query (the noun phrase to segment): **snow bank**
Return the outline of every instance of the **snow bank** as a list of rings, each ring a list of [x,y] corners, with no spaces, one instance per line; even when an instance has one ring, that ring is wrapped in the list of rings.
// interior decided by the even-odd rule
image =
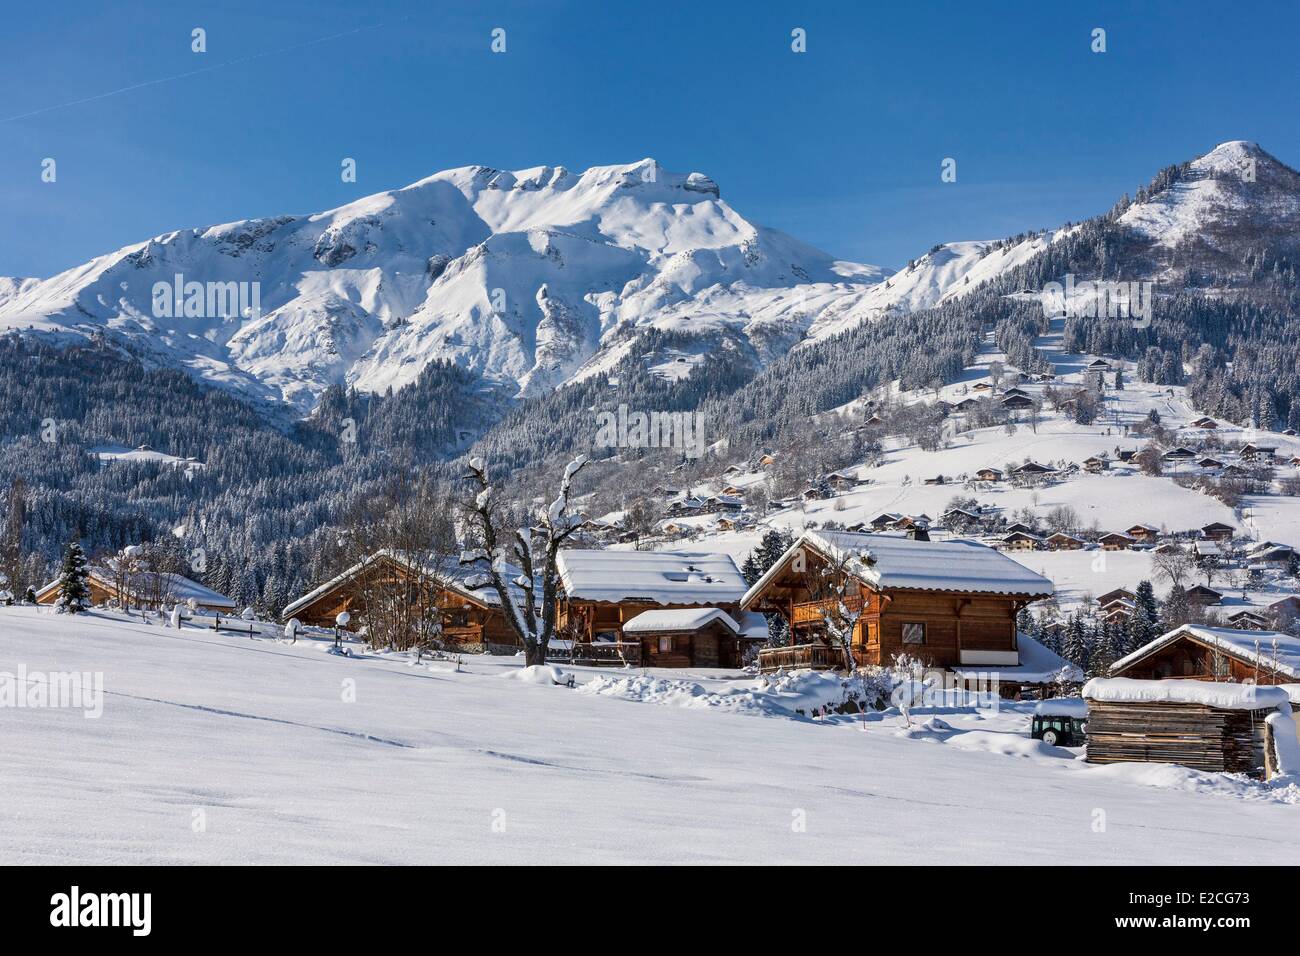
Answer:
[[[1288,695],[1283,688],[1236,683],[1221,683],[1192,680],[1141,680],[1125,678],[1094,678],[1084,686],[1083,695],[1086,699],[1108,702],[1160,702],[1198,704],[1225,709],[1242,709],[1247,710],[1266,709],[1289,703]]]
[[[831,712],[846,702],[846,688],[842,679],[828,672],[801,670],[773,677],[722,685],[711,690],[695,680],[659,678],[647,676],[627,677],[598,677],[578,688],[583,693],[685,708],[706,709],[761,716],[811,716],[825,708]]]
[[[1272,732],[1279,774],[1300,780],[1300,740],[1297,736],[1296,726],[1289,705],[1282,707],[1267,716],[1266,720]]]
[[[523,668],[508,670],[500,675],[503,679],[544,686],[567,685],[571,682],[568,674],[554,665],[531,665]]]

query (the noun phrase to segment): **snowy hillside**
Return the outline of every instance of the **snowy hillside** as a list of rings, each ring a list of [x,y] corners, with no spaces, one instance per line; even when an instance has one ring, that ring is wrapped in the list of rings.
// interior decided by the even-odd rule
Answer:
[[[256,639],[128,621],[107,613],[69,617],[29,608],[0,608],[0,670],[40,686],[53,671],[102,673],[102,713],[93,719],[72,708],[7,707],[5,800],[0,810],[0,855],[9,863],[690,863],[781,862],[984,863],[1003,858],[1009,845],[1023,863],[1285,863],[1296,857],[1294,790],[1161,765],[1092,766],[1071,751],[1028,738],[1029,709],[914,709],[910,728],[897,710],[821,722],[794,713],[822,696],[826,675],[773,685],[725,672],[633,674],[569,668],[577,687],[554,686],[545,671],[525,672],[514,658],[479,658],[419,665],[398,656],[331,656],[324,641]],[[1105,809],[1105,827],[1098,833],[1096,807]],[[922,825],[918,813],[932,814],[938,825]]]
[[[1160,278],[1177,277],[1187,268],[1239,269],[1241,248],[1274,249],[1293,254],[1300,250],[1300,176],[1252,142],[1230,141],[1189,163],[1177,175],[1177,180],[1166,189],[1126,210],[1119,220],[1146,240],[1150,247],[1142,252],[1151,259],[1147,275]]]
[[[716,515],[671,518],[661,522],[701,545],[726,551],[743,561],[768,529],[868,525],[881,514],[926,517],[935,539],[970,536],[966,530],[945,527],[941,519],[956,497],[975,499],[986,514],[1014,522],[1027,513],[1046,523],[1052,514],[1069,514],[1073,532],[1094,536],[1143,524],[1187,542],[1214,521],[1231,526],[1242,539],[1300,544],[1300,497],[1277,492],[1281,481],[1300,477],[1293,459],[1300,455],[1300,437],[1219,422],[1212,432],[1191,425],[1202,417],[1188,401],[1185,388],[1134,382],[1131,367],[1112,362],[1126,374],[1123,389],[1107,388],[1096,421],[1084,425],[1044,403],[1035,416],[1025,413],[1011,427],[971,427],[960,410],[946,420],[943,446],[929,451],[899,436],[885,439],[880,457],[835,470],[855,483],[817,498],[790,501],[751,523],[745,516],[722,528]],[[1067,611],[1116,587],[1132,588],[1146,578],[1163,594],[1169,587],[1154,570],[1151,550],[1041,550],[1006,553],[1056,583],[1058,603]],[[953,405],[978,396],[989,386],[991,368],[1000,367],[1008,389],[1017,377],[1006,356],[989,340],[975,365],[936,394],[887,389],[827,414],[842,421],[836,430],[847,434],[862,425],[867,404],[916,405],[943,400]],[[1215,478],[1237,458],[1231,449],[1246,442],[1272,447],[1276,474],[1271,493],[1246,493],[1235,507],[1175,479]],[[1199,456],[1219,457],[1220,467],[1204,467],[1193,461],[1166,464],[1164,474],[1152,477],[1119,456],[1147,444],[1138,431],[1154,412],[1178,444],[1195,449],[1212,442]],[[1085,367],[1097,357],[1062,350],[1059,319],[1035,344],[1056,369],[1051,384],[1017,382],[1013,387],[1042,403],[1047,389],[1075,389],[1098,378]],[[1210,613],[1221,616],[1244,607],[1263,607],[1300,590],[1300,581],[1267,578],[1244,591],[1238,575],[1223,573],[1214,584],[1229,594]],[[1037,486],[975,480],[978,471],[989,467],[1006,473],[1027,461],[1062,469],[1060,476]],[[738,494],[773,484],[768,468],[725,473],[692,489],[701,499],[727,486]],[[1108,458],[1108,468],[1094,475],[1079,467],[1092,455]],[[680,546],[672,535],[665,547]]]
[[[674,174],[649,159],[631,165],[596,167],[579,174],[548,166],[513,172],[474,167],[456,169],[316,215],[267,218],[172,232],[114,252],[41,282],[6,280],[0,286],[0,328],[84,334],[103,329],[124,338],[162,364],[186,368],[206,380],[309,410],[324,387],[345,382],[374,392],[409,384],[431,360],[448,359],[526,395],[545,391],[568,380],[602,349],[650,325],[702,332],[733,328],[750,341],[757,363],[782,353],[803,335],[821,303],[880,281],[886,270],[839,261],[784,234],[748,223],[720,197],[718,186],[700,173]],[[258,303],[215,313],[207,306],[163,317],[154,299],[156,282],[175,284],[178,275],[183,283],[257,283]]]

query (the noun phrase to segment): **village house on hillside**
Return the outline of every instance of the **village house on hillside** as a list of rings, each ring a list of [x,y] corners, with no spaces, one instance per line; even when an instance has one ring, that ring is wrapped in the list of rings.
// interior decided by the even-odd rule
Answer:
[[[1049,683],[1067,663],[1016,630],[1016,614],[1030,602],[1053,595],[1053,583],[990,548],[968,541],[932,542],[892,536],[829,531],[808,531],[746,592],[741,603],[742,609],[783,615],[792,627],[792,647],[760,651],[760,670],[787,667],[841,667],[844,663],[840,650],[829,638],[825,615],[838,606],[838,598],[817,597],[823,570],[840,571],[849,576],[844,605],[859,614],[850,641],[858,664],[888,664],[898,655],[909,655],[931,666],[958,671],[980,669],[997,672],[1005,689]]]
[[[1047,546],[1050,550],[1080,550],[1084,548],[1085,543],[1082,539],[1064,532],[1058,531],[1049,536],[1045,542]]]
[[[379,550],[286,606],[280,615],[282,620],[296,619],[308,626],[333,627],[339,614],[347,612],[350,619],[345,627],[352,632],[366,628],[369,601],[388,600],[395,595],[410,603],[424,601],[441,611],[443,636],[446,641],[471,649],[512,648],[518,646],[518,639],[507,623],[495,590],[486,584],[480,571],[467,569],[450,560],[443,569],[426,568],[402,554]]]
[[[767,626],[761,615],[741,615],[738,606],[747,585],[732,556],[713,553],[564,550],[556,557],[562,591],[556,629],[565,639],[588,645],[634,646],[620,652],[651,666],[740,666],[748,643],[767,639]],[[666,616],[656,612],[682,609],[725,612],[725,617],[707,614]],[[649,611],[657,615],[629,629],[626,625]]]
[[[196,608],[221,613],[231,613],[237,610],[236,601],[180,574],[145,571],[133,573],[124,579],[120,579],[107,569],[95,565],[87,568],[90,603],[94,605],[116,605],[122,607],[142,608],[157,611],[167,605],[192,603]],[[35,592],[36,602],[42,605],[56,605],[60,595],[59,580],[55,579]]]
[[[1104,550],[1110,551],[1127,550],[1137,542],[1130,535],[1120,532],[1109,532],[1098,537],[1098,542]]]

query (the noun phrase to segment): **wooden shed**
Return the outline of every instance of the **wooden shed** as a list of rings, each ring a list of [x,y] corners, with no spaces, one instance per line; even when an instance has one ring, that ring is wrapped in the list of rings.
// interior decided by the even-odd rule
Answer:
[[[746,644],[752,640],[762,640],[766,635],[766,625],[761,634],[747,633],[733,617],[719,608],[699,608],[665,609],[644,611],[622,625],[624,637],[639,641],[641,645],[640,661],[642,666],[665,667],[709,667],[732,668],[742,666],[746,655]]]
[[[1112,678],[1091,680],[1082,691],[1089,707],[1086,760],[1090,763],[1150,762],[1176,764],[1207,772],[1229,772],[1264,777],[1270,764],[1269,716],[1283,708],[1289,718],[1289,699],[1285,689],[1248,684],[1182,680],[1150,681]]]

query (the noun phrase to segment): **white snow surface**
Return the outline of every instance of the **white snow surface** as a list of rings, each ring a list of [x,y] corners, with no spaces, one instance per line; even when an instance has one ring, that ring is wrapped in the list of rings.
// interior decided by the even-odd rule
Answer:
[[[1126,678],[1094,678],[1084,686],[1083,695],[1086,699],[1107,702],[1160,702],[1198,704],[1224,709],[1247,710],[1267,709],[1289,704],[1288,694],[1283,688],[1251,684],[1172,679],[1166,680],[1141,680]]]
[[[1028,739],[1029,705],[1007,705],[995,711],[914,709],[909,729],[896,711],[815,721],[784,708],[656,705],[582,687],[627,679],[626,672],[566,667],[580,688],[502,680],[499,674],[522,671],[522,658],[465,658],[460,665],[369,653],[349,642],[353,657],[325,653],[331,641],[305,636],[296,644],[149,625],[104,613],[72,617],[30,607],[0,608],[0,672],[103,672],[103,716],[88,720],[72,709],[5,708],[5,799],[0,807],[0,858],[9,863],[742,863],[915,862],[932,858],[951,864],[1004,862],[1008,845],[1022,862],[1097,864],[1222,862],[1287,864],[1300,853],[1294,803],[1300,791],[1173,767],[1089,767],[1070,751]],[[726,698],[744,694],[813,705],[833,692],[833,678],[792,676],[761,694],[753,677],[720,671],[662,671],[648,676]],[[1107,807],[1107,833],[1092,832],[1091,813]]]

